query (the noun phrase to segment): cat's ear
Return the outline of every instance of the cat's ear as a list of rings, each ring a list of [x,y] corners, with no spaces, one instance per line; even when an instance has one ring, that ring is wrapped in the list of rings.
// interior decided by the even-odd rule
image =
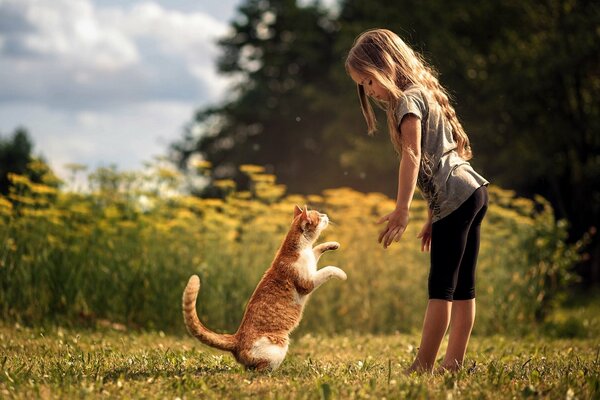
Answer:
[[[295,205],[294,210],[294,219],[304,211],[297,205]]]
[[[302,230],[305,231],[306,229],[306,227],[310,222],[308,214],[307,206],[305,204],[303,209],[301,209],[300,225]]]
[[[304,208],[302,211],[302,215],[304,219],[308,218],[308,211],[307,206],[305,203]]]

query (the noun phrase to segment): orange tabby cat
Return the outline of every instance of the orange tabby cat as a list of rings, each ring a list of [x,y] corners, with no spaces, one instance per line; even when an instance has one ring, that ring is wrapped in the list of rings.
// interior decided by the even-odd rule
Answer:
[[[235,334],[218,334],[206,328],[198,319],[195,305],[200,286],[200,279],[195,274],[190,278],[183,295],[183,315],[188,331],[202,342],[212,347],[231,352],[236,360],[248,368],[257,369],[275,369],[281,364],[288,350],[289,334],[299,324],[306,301],[310,293],[332,277],[346,281],[347,275],[340,269],[330,265],[317,271],[317,262],[324,251],[339,249],[339,242],[328,242],[312,247],[322,231],[329,223],[328,216],[313,210],[301,209],[296,205],[292,225],[272,264],[263,276],[248,303],[240,326]]]

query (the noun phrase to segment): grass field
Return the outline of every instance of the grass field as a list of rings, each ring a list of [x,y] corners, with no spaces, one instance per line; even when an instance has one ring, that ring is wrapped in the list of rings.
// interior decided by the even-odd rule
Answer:
[[[17,326],[1,326],[0,331],[0,398],[13,399],[50,398],[162,398],[175,399],[259,397],[280,399],[377,398],[478,399],[519,398],[596,399],[600,397],[600,339],[544,339],[534,336],[524,339],[501,337],[473,337],[465,368],[461,372],[441,375],[404,375],[403,370],[409,365],[417,350],[419,336],[400,334],[384,336],[355,335],[328,337],[303,336],[294,337],[287,357],[279,370],[271,373],[248,372],[237,365],[230,355],[209,349],[189,337],[170,336],[160,333],[131,333],[112,330],[98,331],[74,331],[58,329],[30,329]]]
[[[259,166],[241,166],[252,182],[249,191],[238,191],[231,181],[222,181],[223,198],[215,199],[168,193],[179,178],[174,172],[160,170],[139,176],[102,168],[90,176],[90,192],[67,192],[31,181],[26,176],[10,175],[13,188],[7,197],[0,196],[0,400],[42,398],[264,398],[350,399],[355,398],[491,399],[532,397],[570,399],[600,398],[600,293],[578,291],[571,268],[580,258],[586,237],[574,244],[566,244],[568,222],[556,219],[548,202],[538,196],[533,200],[518,198],[513,192],[490,186],[490,208],[484,221],[478,267],[478,317],[465,369],[455,374],[406,376],[402,373],[416,355],[419,338],[414,332],[420,328],[426,298],[428,254],[422,253],[416,237],[427,213],[424,200],[413,200],[411,222],[402,241],[385,251],[375,244],[380,228],[373,222],[393,208],[395,201],[379,193],[361,193],[348,188],[327,189],[318,195],[285,195],[285,188]],[[288,229],[295,204],[306,204],[328,214],[335,223],[318,241],[339,240],[342,249],[326,255],[320,265],[338,265],[348,274],[348,282],[332,282],[313,295],[299,329],[295,332],[288,356],[279,370],[269,374],[244,371],[228,354],[212,351],[184,334],[180,305],[183,286],[192,273],[199,274],[204,284],[197,307],[203,322],[213,329],[228,331],[236,329],[246,303]]]

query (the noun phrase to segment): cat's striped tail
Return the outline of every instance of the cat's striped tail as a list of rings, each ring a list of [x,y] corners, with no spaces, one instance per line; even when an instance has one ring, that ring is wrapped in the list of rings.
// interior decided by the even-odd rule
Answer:
[[[192,275],[189,280],[183,294],[182,303],[184,321],[188,331],[206,345],[227,351],[233,351],[236,346],[236,339],[234,335],[226,334],[218,334],[206,328],[200,321],[197,315],[196,308],[196,302],[200,287],[200,278],[196,275]]]

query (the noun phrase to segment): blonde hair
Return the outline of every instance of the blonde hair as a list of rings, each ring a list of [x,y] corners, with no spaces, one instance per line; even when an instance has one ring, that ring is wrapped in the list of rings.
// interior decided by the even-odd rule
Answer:
[[[472,153],[469,140],[449,100],[448,94],[438,81],[436,72],[425,62],[421,56],[404,43],[401,38],[391,31],[386,29],[373,29],[362,33],[356,39],[346,59],[345,66],[349,74],[351,70],[373,79],[389,92],[389,99],[385,101],[374,101],[386,112],[390,136],[396,150],[400,155],[402,150],[402,137],[398,134],[399,124],[395,112],[403,95],[404,90],[411,85],[416,84],[426,89],[441,108],[452,129],[452,135],[458,146],[457,151],[461,158],[468,160],[472,158]],[[368,132],[371,136],[377,129],[377,123],[373,110],[362,85],[357,84],[360,105],[368,127]]]

